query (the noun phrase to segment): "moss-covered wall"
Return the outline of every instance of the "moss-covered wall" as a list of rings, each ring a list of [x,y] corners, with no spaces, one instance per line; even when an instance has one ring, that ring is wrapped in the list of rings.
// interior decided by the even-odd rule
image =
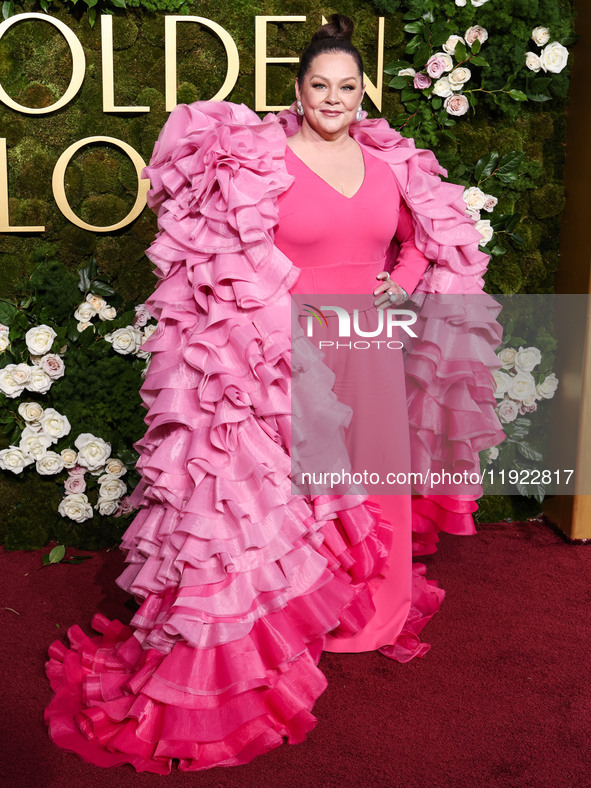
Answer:
[[[94,255],[100,267],[110,275],[113,287],[129,301],[141,302],[152,290],[153,280],[145,253],[156,231],[156,219],[147,208],[132,225],[117,233],[101,234],[80,229],[66,220],[54,202],[51,187],[52,170],[61,153],[76,140],[95,135],[113,136],[132,145],[147,163],[159,132],[168,115],[164,108],[164,15],[134,8],[114,13],[115,104],[151,106],[148,114],[106,114],[102,112],[101,22],[91,28],[85,15],[78,19],[56,1],[51,14],[73,29],[86,54],[86,75],[80,92],[65,108],[46,115],[25,115],[0,104],[0,136],[7,139],[11,225],[46,225],[45,234],[0,233],[0,292],[5,298],[17,294],[22,280],[40,259],[59,259],[73,272]],[[519,211],[524,217],[518,229],[525,239],[525,247],[493,262],[488,279],[490,292],[549,292],[558,262],[559,221],[565,198],[562,186],[565,101],[559,100],[523,106],[517,121],[479,109],[477,117],[456,127],[457,142],[448,139],[437,153],[450,171],[463,161],[473,162],[490,151],[524,150],[530,163],[528,176],[539,188],[505,196],[507,212]],[[338,10],[316,2],[235,0],[189,2],[183,11],[215,20],[229,32],[239,48],[240,76],[228,99],[254,106],[254,20],[256,15],[307,15],[307,23],[272,24],[268,26],[269,56],[298,56],[324,16],[336,11],[350,15],[356,22],[355,42],[363,55],[368,75],[376,81],[377,10],[369,1],[341,0]],[[9,30],[0,41],[0,83],[12,99],[32,107],[50,106],[66,90],[71,72],[71,56],[66,42],[54,27],[39,21],[23,21]],[[109,225],[122,219],[133,205],[136,191],[136,171],[128,158],[115,147],[94,144],[74,156],[66,172],[66,195],[74,212],[90,224]],[[178,98],[181,103],[210,98],[221,87],[226,71],[225,51],[219,39],[209,30],[194,24],[179,24],[178,29]],[[40,482],[34,473],[19,481],[0,477],[0,506],[7,521],[18,500],[35,500]],[[268,66],[267,91],[269,104],[289,104],[293,99],[294,66]],[[64,530],[61,517],[31,506],[26,515],[39,523],[31,522],[29,546],[42,543]],[[384,63],[402,58],[405,42],[401,10],[386,16]],[[400,93],[384,87],[381,114],[365,99],[370,115],[392,118],[401,112]],[[35,2],[17,4],[17,12],[41,11]],[[505,501],[494,516],[511,515],[513,503]],[[568,13],[572,12],[571,0],[558,0]],[[97,543],[96,535],[88,537],[87,544]]]

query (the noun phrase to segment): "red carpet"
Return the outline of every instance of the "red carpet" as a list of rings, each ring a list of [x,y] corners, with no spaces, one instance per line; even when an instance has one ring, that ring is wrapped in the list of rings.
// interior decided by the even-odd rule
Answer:
[[[437,579],[447,593],[442,609],[423,633],[433,649],[423,658],[401,665],[375,653],[356,655],[324,654],[321,664],[330,684],[314,710],[320,722],[303,745],[281,747],[245,766],[190,774],[176,772],[164,777],[136,773],[131,766],[102,771],[53,746],[46,735],[42,712],[51,695],[43,669],[48,644],[76,622],[87,632],[95,610],[128,622],[132,612],[127,596],[113,584],[123,565],[120,551],[94,553],[82,566],[58,565],[40,569],[42,552],[1,552],[1,620],[2,716],[0,778],[4,785],[31,788],[128,788],[182,786],[249,788],[334,788],[385,786],[392,788],[473,788],[477,786],[565,788],[591,786],[591,546],[570,546],[544,524],[532,523],[481,526],[475,537],[442,537],[439,554],[426,558],[428,576]]]

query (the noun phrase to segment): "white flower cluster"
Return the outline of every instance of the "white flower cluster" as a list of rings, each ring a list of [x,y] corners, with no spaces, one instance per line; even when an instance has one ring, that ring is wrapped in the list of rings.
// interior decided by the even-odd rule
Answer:
[[[498,354],[502,367],[493,374],[496,386],[495,398],[501,400],[495,409],[502,423],[511,423],[520,415],[535,412],[537,408],[537,401],[553,398],[559,383],[555,373],[550,373],[537,385],[531,371],[541,362],[541,352],[537,347],[518,348],[505,347]]]
[[[132,324],[118,329],[104,336],[105,340],[111,343],[116,352],[123,355],[128,355],[132,354],[143,359],[150,359],[150,354],[141,348],[151,336],[157,328],[156,324],[147,324],[151,317],[144,303],[140,304],[135,307],[136,314]]]
[[[485,4],[489,0],[471,0],[471,4],[475,7],[479,7]],[[467,0],[455,0],[455,5],[459,7],[463,7],[467,5]]]
[[[18,473],[34,462],[38,473],[45,476],[59,473],[65,466],[64,456],[48,448],[69,433],[71,428],[69,421],[66,416],[59,413],[54,408],[48,408],[44,410],[38,402],[24,402],[19,405],[18,412],[25,421],[26,425],[21,434],[18,446],[10,446],[0,452],[0,469],[7,470]]]
[[[31,355],[31,365],[25,363],[15,364],[9,364],[0,370],[0,392],[11,398],[15,398],[21,395],[25,390],[39,394],[44,394],[49,390],[54,381],[64,376],[65,367],[62,359],[58,354],[49,352],[57,333],[49,326],[43,324],[29,329],[25,336],[27,347]],[[9,345],[9,327],[0,324],[0,352],[5,351]]]
[[[64,467],[68,468],[68,478],[64,484],[66,495],[62,500],[57,511],[63,516],[80,523],[93,517],[92,506],[86,494],[86,486],[85,473],[90,472],[93,476],[98,476],[99,490],[98,500],[94,508],[102,515],[108,516],[116,513],[121,505],[121,500],[127,491],[127,486],[120,478],[128,471],[121,459],[110,457],[111,445],[102,439],[89,433],[81,433],[74,443],[77,450],[65,449],[62,453],[64,460]]]
[[[78,322],[77,328],[80,333],[92,325],[92,320],[97,314],[101,321],[112,320],[116,317],[116,309],[105,301],[102,297],[89,293],[84,301],[79,305],[74,313],[74,317]]]
[[[556,41],[549,43],[550,37],[550,32],[547,27],[539,26],[532,30],[531,38],[537,46],[543,47],[540,54],[530,51],[526,53],[525,63],[528,69],[537,73],[541,71],[553,73],[559,73],[566,67],[569,54],[567,48]]]
[[[479,25],[474,25],[466,30],[463,37],[458,35],[451,35],[443,45],[443,51],[434,53],[429,59],[425,66],[426,73],[421,72],[417,73],[413,68],[401,69],[397,75],[413,77],[413,85],[416,89],[423,90],[429,88],[435,79],[430,97],[436,96],[444,99],[443,106],[449,115],[458,116],[465,115],[470,105],[468,99],[461,91],[472,75],[470,69],[458,63],[455,67],[453,58],[458,42],[471,47],[477,39],[482,45],[488,38],[488,31]]]
[[[475,228],[480,232],[482,239],[478,244],[484,246],[489,243],[493,236],[494,232],[490,220],[481,219],[481,209],[492,213],[498,202],[498,198],[484,192],[478,187],[470,187],[465,189],[463,196],[466,206],[467,213],[472,217],[475,222]]]

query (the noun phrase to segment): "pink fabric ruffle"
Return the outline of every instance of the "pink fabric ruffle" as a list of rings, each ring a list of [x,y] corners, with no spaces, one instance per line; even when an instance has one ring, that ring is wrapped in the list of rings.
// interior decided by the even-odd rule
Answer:
[[[276,196],[292,182],[284,166],[285,136],[277,120],[262,120],[242,104],[199,103],[177,107],[162,130],[145,175],[152,181],[147,203],[158,212],[159,232],[148,252],[160,281],[146,304],[159,326],[145,346],[152,356],[141,392],[146,409],[147,432],[137,445],[142,479],[131,499],[142,508],[122,539],[128,566],[117,582],[142,604],[127,628],[98,616],[93,626],[103,635],[90,639],[75,626],[69,631],[71,649],[55,642],[46,668],[56,694],[45,714],[54,742],[103,767],[129,761],[139,770],[167,773],[175,757],[184,771],[242,763],[284,740],[298,743],[316,722],[310,711],[326,682],[316,666],[327,632],[346,637],[365,625],[374,612],[369,584],[378,582],[388,556],[393,528],[363,495],[307,497],[292,492],[290,474],[290,290],[299,272],[272,243],[271,231],[277,219]],[[348,409],[335,407],[329,376],[317,374],[313,405],[332,414],[327,440],[343,448]]]

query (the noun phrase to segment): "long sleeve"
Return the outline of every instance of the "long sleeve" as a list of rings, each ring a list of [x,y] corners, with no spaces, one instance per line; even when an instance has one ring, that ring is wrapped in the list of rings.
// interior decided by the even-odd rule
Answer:
[[[405,202],[401,198],[398,224],[395,236],[395,241],[399,247],[396,265],[394,266],[391,277],[399,285],[410,295],[416,288],[430,262],[429,259],[415,246],[415,229],[411,214]]]

